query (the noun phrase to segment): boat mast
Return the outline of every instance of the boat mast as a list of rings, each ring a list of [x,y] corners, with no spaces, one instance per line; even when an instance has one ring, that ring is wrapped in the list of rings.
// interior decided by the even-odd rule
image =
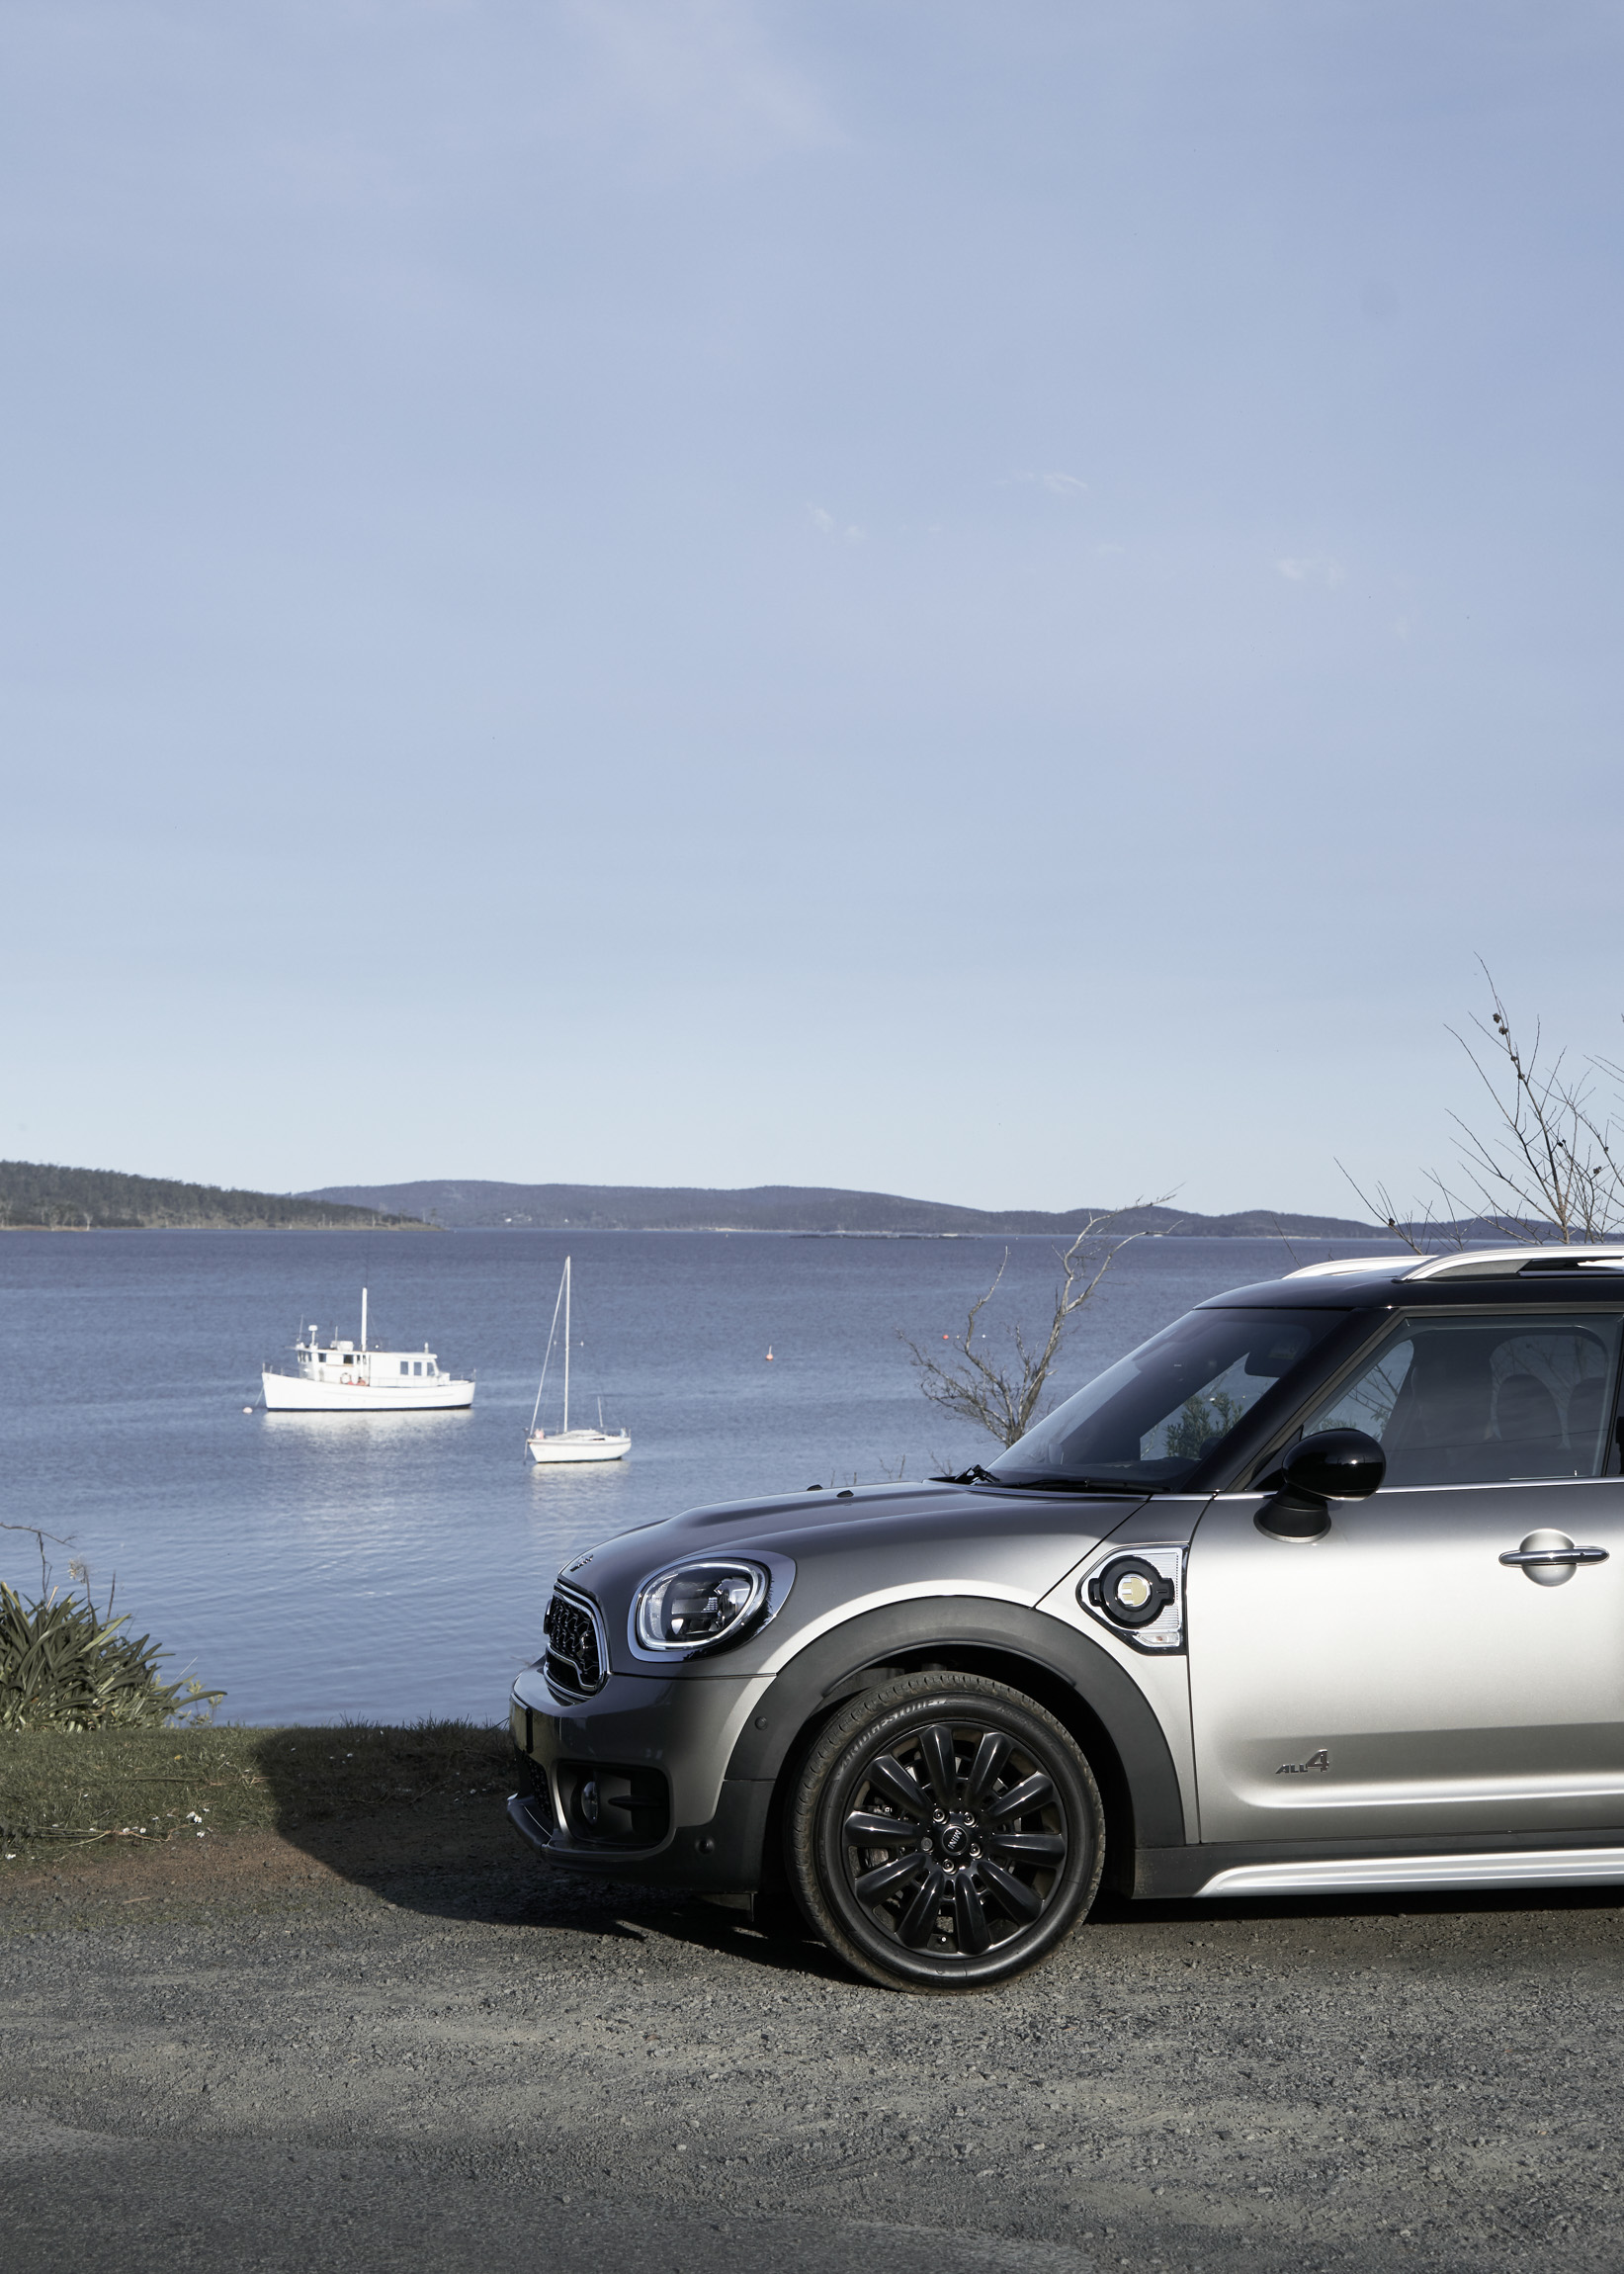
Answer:
[[[367,1349],[368,1311],[368,1289],[364,1286],[362,1292],[361,1331],[361,1350],[364,1354]]]
[[[551,1324],[531,1426],[531,1436],[536,1434],[541,1400],[545,1388],[546,1372],[554,1351],[558,1312],[563,1297],[567,1274],[567,1263],[566,1259],[565,1274],[561,1276]]]
[[[563,1402],[563,1433],[567,1435],[569,1426],[568,1417],[570,1317],[570,1259],[566,1256],[564,1268],[564,1321],[565,1325]]]

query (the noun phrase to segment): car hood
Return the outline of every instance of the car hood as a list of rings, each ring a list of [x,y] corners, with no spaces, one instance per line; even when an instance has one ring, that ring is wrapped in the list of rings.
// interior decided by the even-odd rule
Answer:
[[[617,1672],[648,1674],[650,1663],[630,1650],[629,1617],[638,1589],[653,1574],[684,1558],[761,1550],[794,1565],[794,1581],[770,1622],[740,1643],[695,1658],[662,1662],[662,1671],[716,1677],[744,1675],[781,1662],[796,1642],[876,1602],[960,1592],[1034,1605],[1145,1502],[1142,1496],[1024,1492],[986,1484],[929,1483],[829,1490],[700,1508],[612,1538],[564,1567],[564,1582],[594,1599],[603,1614],[611,1662]]]

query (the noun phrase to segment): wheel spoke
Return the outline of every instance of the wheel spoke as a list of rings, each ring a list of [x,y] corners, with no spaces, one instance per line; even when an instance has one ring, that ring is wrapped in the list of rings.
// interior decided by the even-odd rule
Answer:
[[[871,1904],[888,1890],[907,1881],[927,1870],[927,1860],[915,1852],[901,1857],[896,1857],[857,1878],[853,1883],[858,1899]]]
[[[859,1810],[847,1815],[842,1828],[844,1836],[854,1843],[866,1845],[895,1845],[915,1840],[917,1836],[916,1826],[902,1819]]]
[[[924,1879],[899,1920],[897,1930],[901,1941],[910,1948],[919,1948],[930,1938],[940,1907],[947,1875],[932,1862]]]
[[[1029,1923],[1037,1918],[1044,1908],[1043,1898],[991,1859],[983,1858],[979,1867],[989,1887],[1009,1916],[1022,1922]]]
[[[995,1781],[1003,1762],[1011,1748],[1011,1740],[1000,1732],[988,1731],[982,1737],[968,1775],[963,1805],[973,1811],[982,1805],[983,1796]]]
[[[928,1821],[931,1814],[931,1801],[915,1778],[890,1754],[883,1754],[870,1763],[865,1772],[866,1780],[917,1821]]]
[[[978,1956],[990,1946],[991,1934],[980,1893],[969,1871],[956,1874],[954,1884],[954,1908],[958,1942],[962,1952]]]
[[[1040,1772],[1029,1777],[992,1800],[986,1812],[996,1821],[1028,1813],[1048,1804],[1055,1797],[1053,1785],[1048,1776]]]
[[[1068,1843],[1062,1835],[1039,1832],[999,1831],[991,1835],[988,1845],[998,1857],[1029,1864],[1051,1863],[1058,1864],[1064,1860],[1068,1851]]]
[[[932,1792],[939,1806],[944,1810],[951,1810],[957,1802],[958,1779],[955,1747],[951,1731],[945,1724],[931,1723],[918,1732],[919,1747]]]

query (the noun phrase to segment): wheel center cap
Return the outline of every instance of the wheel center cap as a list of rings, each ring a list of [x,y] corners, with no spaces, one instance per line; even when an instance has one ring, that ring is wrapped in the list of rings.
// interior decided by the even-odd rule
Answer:
[[[951,1824],[944,1831],[941,1837],[941,1846],[944,1853],[950,1856],[957,1856],[963,1853],[968,1844],[968,1835],[961,1825]]]

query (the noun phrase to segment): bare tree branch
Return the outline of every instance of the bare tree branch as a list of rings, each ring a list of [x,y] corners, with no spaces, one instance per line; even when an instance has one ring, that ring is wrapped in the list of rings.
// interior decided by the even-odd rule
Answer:
[[[1435,1171],[1427,1177],[1450,1220],[1437,1225],[1437,1233],[1459,1247],[1473,1223],[1509,1240],[1534,1244],[1599,1243],[1615,1238],[1624,1219],[1624,1166],[1615,1119],[1597,1108],[1588,1072],[1573,1077],[1565,1071],[1565,1052],[1547,1059],[1539,1022],[1526,1049],[1513,1033],[1506,1006],[1487,964],[1479,959],[1492,1000],[1490,1017],[1471,1019],[1487,1050],[1453,1027],[1491,1105],[1485,1128],[1452,1113],[1459,1143],[1461,1190]],[[1407,1227],[1384,1185],[1376,1185],[1377,1205],[1348,1178],[1359,1197],[1418,1253],[1413,1210]],[[1588,1067],[1620,1080],[1624,1073],[1606,1060],[1589,1060]],[[1420,1216],[1430,1226],[1434,1221],[1430,1202]]]
[[[1385,1182],[1377,1182],[1369,1193],[1356,1181],[1338,1157],[1334,1163],[1367,1211],[1378,1218],[1417,1256],[1434,1252],[1416,1236],[1417,1221],[1425,1227],[1427,1238],[1433,1242],[1458,1247],[1464,1244],[1457,1231],[1433,1218],[1431,1202],[1412,1204],[1408,1214],[1403,1215]]]
[[[1107,1229],[1129,1210],[1119,1209],[1091,1217],[1064,1252],[1056,1251],[1064,1275],[1055,1292],[1052,1314],[1042,1346],[1033,1348],[1018,1320],[1008,1329],[1003,1343],[992,1351],[977,1347],[979,1320],[998,1291],[1008,1261],[1008,1249],[989,1287],[971,1304],[963,1336],[947,1339],[950,1354],[945,1356],[898,1333],[915,1368],[923,1396],[952,1417],[985,1430],[1006,1446],[1015,1443],[1047,1410],[1046,1387],[1075,1315],[1091,1297],[1123,1247],[1150,1234],[1137,1231],[1115,1241],[1090,1276],[1082,1253],[1085,1242]],[[1164,1205],[1170,1193],[1150,1202],[1134,1202],[1134,1207]]]
[[[71,1539],[48,1533],[38,1527],[0,1520],[0,1529],[27,1532],[35,1539],[41,1562],[43,1588],[49,1588],[49,1568],[45,1550],[46,1541],[66,1548],[73,1544]]]

